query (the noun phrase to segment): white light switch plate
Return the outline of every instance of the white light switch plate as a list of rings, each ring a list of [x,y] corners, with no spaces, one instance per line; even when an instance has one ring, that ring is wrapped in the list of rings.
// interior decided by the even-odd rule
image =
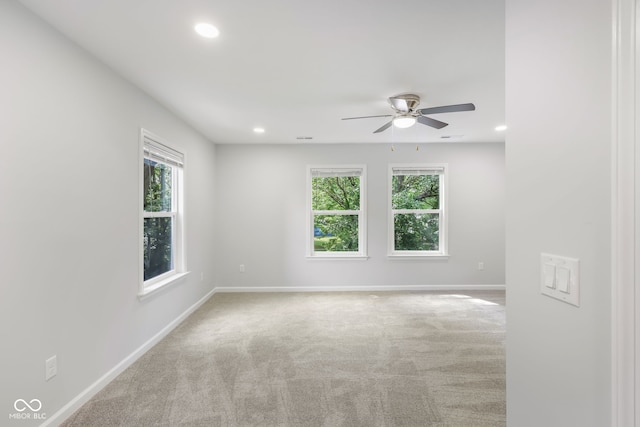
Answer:
[[[542,253],[540,260],[540,287],[541,293],[548,296],[578,307],[580,306],[579,289],[580,280],[579,269],[579,261],[578,259]],[[555,287],[549,287],[549,274],[551,265],[555,267]]]

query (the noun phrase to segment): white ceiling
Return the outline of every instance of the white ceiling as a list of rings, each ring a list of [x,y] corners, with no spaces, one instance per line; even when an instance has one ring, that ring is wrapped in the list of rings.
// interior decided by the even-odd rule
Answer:
[[[399,0],[395,1],[333,0],[235,0],[21,0],[27,7],[185,120],[215,143],[336,143],[359,142],[504,142],[504,134],[493,129],[504,122],[504,0]],[[379,134],[371,133],[389,119],[382,118],[342,121],[343,117],[386,114],[392,113],[386,98],[404,92],[416,93],[423,98],[419,108],[473,102],[477,111],[440,114],[431,117],[451,124],[440,130],[418,124],[408,129],[391,129]],[[207,21],[217,26],[221,33],[217,39],[203,39],[192,28],[199,21]],[[251,130],[258,125],[267,131],[259,136]],[[302,142],[297,137],[313,137]]]

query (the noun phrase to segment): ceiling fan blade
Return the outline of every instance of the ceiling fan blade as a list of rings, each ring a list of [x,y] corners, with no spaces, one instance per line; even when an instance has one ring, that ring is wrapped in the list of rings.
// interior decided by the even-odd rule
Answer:
[[[422,124],[438,129],[440,129],[448,125],[448,123],[446,123],[433,119],[429,117],[421,116],[419,116],[415,119]]]
[[[368,118],[387,117],[391,117],[393,116],[388,114],[386,115],[379,115],[367,116],[355,117],[343,118],[340,120],[346,120],[361,119]]]
[[[393,122],[391,120],[384,125],[378,129],[373,132],[374,133],[379,133],[387,129],[391,126]]]
[[[424,115],[428,114],[447,113],[452,112],[471,111],[475,110],[475,105],[472,103],[468,103],[466,104],[460,104],[445,106],[434,107],[426,108],[418,110],[420,114]]]

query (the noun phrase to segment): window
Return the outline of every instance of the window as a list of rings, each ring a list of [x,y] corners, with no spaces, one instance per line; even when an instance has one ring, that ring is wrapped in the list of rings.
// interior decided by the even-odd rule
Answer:
[[[142,280],[140,294],[144,295],[165,285],[184,275],[182,190],[184,155],[171,147],[149,132],[143,129],[141,133],[141,141],[143,157],[142,168]]]
[[[389,232],[390,255],[423,256],[447,256],[446,237],[445,194],[446,165],[390,165],[390,199]]]
[[[366,205],[365,198],[365,166],[337,166],[333,167],[308,167],[309,208],[308,255],[314,257],[366,257],[365,229],[366,231],[364,209]]]

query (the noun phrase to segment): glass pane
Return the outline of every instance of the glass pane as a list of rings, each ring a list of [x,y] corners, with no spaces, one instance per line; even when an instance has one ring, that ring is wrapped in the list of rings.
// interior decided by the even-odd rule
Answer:
[[[144,210],[148,212],[158,212],[163,211],[167,212],[172,210],[172,167],[161,163],[158,163],[148,159],[144,159],[144,181],[143,185],[144,191]]]
[[[312,177],[312,210],[359,210],[360,202],[360,177],[354,176],[341,177]]]
[[[439,175],[394,175],[392,178],[392,209],[439,209]]]
[[[347,251],[358,252],[358,215],[318,215],[314,217],[314,251],[344,252]]]
[[[173,269],[172,242],[172,217],[162,217],[160,218],[144,218],[144,233],[143,237],[144,255],[144,280],[150,279]]]
[[[394,246],[395,250],[419,251],[437,251],[439,248],[439,214],[394,214]]]

